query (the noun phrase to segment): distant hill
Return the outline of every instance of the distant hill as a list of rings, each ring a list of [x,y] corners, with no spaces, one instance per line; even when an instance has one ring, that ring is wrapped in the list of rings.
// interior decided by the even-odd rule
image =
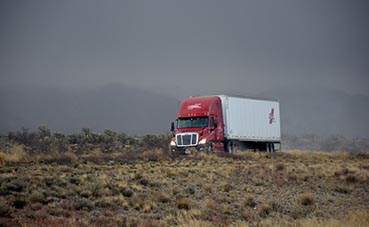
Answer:
[[[170,127],[170,122],[175,119],[179,101],[174,98],[143,90],[126,86],[121,84],[106,86],[96,89],[81,91],[73,91],[69,92],[50,88],[24,88],[17,90],[11,90],[4,88],[0,90],[0,132],[4,133],[21,129],[23,127],[34,129],[41,125],[46,125],[52,130],[64,132],[76,132],[80,131],[82,127],[88,127],[95,131],[101,131],[105,129],[110,129],[131,134],[160,133],[166,133]]]
[[[101,131],[105,129],[110,129],[131,134],[160,133],[168,133],[170,122],[175,119],[180,100],[169,95],[159,90],[152,91],[130,87],[122,84],[115,84],[94,89],[75,91],[68,91],[49,88],[24,88],[17,90],[11,90],[4,87],[0,89],[0,132],[4,133],[21,129],[23,127],[34,129],[41,125],[47,125],[52,130],[64,132],[78,132],[83,127],[88,127],[95,131]],[[369,111],[369,97],[361,95],[349,95],[340,91],[320,88],[310,89],[297,87],[271,90],[254,96],[277,98],[281,102],[282,133],[294,136],[308,134],[327,135],[341,135],[351,137],[369,137],[369,125],[367,118]],[[242,91],[234,91],[239,95],[243,95]]]

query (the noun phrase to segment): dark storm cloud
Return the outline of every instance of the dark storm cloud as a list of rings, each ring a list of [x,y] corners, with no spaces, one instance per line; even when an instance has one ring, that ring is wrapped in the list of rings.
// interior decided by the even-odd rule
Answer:
[[[76,90],[97,88],[114,83],[119,83],[180,98],[190,95],[221,93],[256,94],[295,87],[313,91],[317,89],[334,89],[348,93],[369,95],[367,87],[369,83],[369,1],[319,0],[307,1],[285,0],[281,1],[239,0],[229,1],[207,0],[196,0],[177,1],[173,0],[115,1],[39,1],[0,1],[0,86],[9,89],[16,89],[28,87],[51,87],[63,90],[67,89]],[[13,101],[9,97],[6,102]]]
[[[187,82],[196,79],[199,85],[190,84],[196,89],[203,88],[204,83],[219,89],[229,81],[232,88],[237,88],[241,82],[252,92],[278,85],[313,84],[321,84],[354,92],[367,92],[362,82],[368,82],[369,32],[368,1],[171,1],[2,1],[1,78],[3,83],[69,84],[89,84],[93,85],[119,81],[137,85],[150,86],[164,84],[181,86]]]

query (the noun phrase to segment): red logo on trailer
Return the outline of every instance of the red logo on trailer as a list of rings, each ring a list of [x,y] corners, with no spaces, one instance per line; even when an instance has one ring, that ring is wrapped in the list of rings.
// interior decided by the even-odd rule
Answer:
[[[274,108],[272,108],[270,113],[269,114],[269,124],[273,124],[271,123],[275,122],[274,112]]]

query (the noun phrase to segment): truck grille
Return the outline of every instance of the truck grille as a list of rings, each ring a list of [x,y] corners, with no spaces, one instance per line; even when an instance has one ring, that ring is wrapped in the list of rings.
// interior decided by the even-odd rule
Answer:
[[[176,135],[176,140],[177,146],[181,147],[182,146],[196,146],[198,142],[198,133],[181,133]]]

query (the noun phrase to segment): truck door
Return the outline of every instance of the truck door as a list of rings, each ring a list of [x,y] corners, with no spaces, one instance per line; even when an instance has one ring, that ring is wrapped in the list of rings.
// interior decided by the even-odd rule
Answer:
[[[221,133],[219,129],[221,127],[218,127],[218,123],[216,119],[217,119],[216,116],[211,116],[210,119],[210,129],[212,132],[214,136],[214,140],[217,141],[219,141],[221,138]]]

